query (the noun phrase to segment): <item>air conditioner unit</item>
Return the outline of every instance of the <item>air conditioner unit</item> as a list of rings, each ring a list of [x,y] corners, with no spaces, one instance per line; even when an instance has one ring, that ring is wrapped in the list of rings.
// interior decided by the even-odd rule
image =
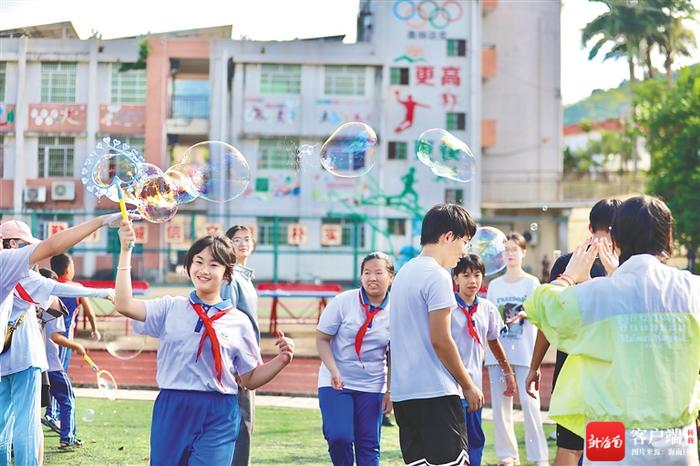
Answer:
[[[55,201],[70,201],[74,200],[76,196],[75,187],[75,183],[72,181],[58,181],[52,182],[51,189],[51,199]]]
[[[23,189],[23,198],[25,203],[41,203],[46,202],[46,187],[40,186],[36,187],[28,187]]]

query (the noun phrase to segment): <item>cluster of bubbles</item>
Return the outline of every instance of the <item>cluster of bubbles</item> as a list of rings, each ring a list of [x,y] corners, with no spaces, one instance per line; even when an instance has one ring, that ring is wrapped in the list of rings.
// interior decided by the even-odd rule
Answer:
[[[470,251],[475,254],[479,255],[485,266],[485,275],[492,275],[497,273],[507,266],[506,249],[506,245],[507,239],[505,234],[500,230],[496,228],[488,226],[483,227],[479,227],[470,242]]]
[[[446,130],[435,128],[423,132],[419,137],[416,146],[416,153],[419,160],[430,169],[435,175],[459,182],[469,182],[474,178],[476,171],[476,160],[467,144]]]
[[[180,162],[163,171],[159,167],[145,162],[136,150],[118,140],[105,137],[87,158],[81,172],[82,180],[88,191],[116,202],[121,190],[125,202],[136,207],[137,211],[147,220],[154,223],[165,223],[177,213],[178,206],[199,198],[214,202],[228,202],[240,196],[250,183],[250,171],[247,161],[235,147],[220,141],[206,141],[191,146],[184,154]]]

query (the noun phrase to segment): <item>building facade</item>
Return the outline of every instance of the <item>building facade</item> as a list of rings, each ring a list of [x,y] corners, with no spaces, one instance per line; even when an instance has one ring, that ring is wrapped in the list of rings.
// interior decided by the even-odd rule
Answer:
[[[102,136],[117,137],[143,149],[146,160],[164,169],[179,161],[188,147],[203,140],[225,141],[240,149],[250,164],[251,184],[239,198],[224,204],[199,200],[183,206],[171,224],[141,226],[140,271],[145,278],[158,280],[173,272],[192,238],[207,231],[224,230],[236,222],[255,227],[259,249],[251,260],[259,279],[351,281],[357,274],[357,262],[367,250],[382,249],[404,258],[416,253],[420,214],[439,201],[462,203],[486,224],[528,234],[533,249],[526,261],[533,274],[540,275],[542,256],[553,249],[565,249],[566,215],[573,204],[561,196],[561,102],[559,94],[559,4],[555,2],[524,2],[501,7],[494,1],[361,1],[358,18],[358,42],[345,45],[338,37],[284,42],[234,41],[225,28],[149,37],[146,68],[121,71],[121,64],[137,62],[141,39],[100,40],[8,38],[0,50],[0,67],[4,65],[3,108],[13,110],[12,123],[1,127],[4,151],[0,203],[3,214],[33,212],[37,233],[46,233],[57,210],[69,224],[79,219],[68,213],[114,207],[87,195],[79,179],[83,160]],[[340,124],[363,121],[377,132],[376,162],[367,175],[354,179],[334,177],[320,166],[319,148]],[[444,128],[470,145],[477,168],[471,183],[459,183],[435,176],[414,154],[419,134],[430,128]],[[104,237],[84,257],[85,275],[113,267],[110,238]],[[55,183],[72,183],[76,197],[63,201],[53,197]],[[29,200],[25,187],[46,186],[45,203]]]

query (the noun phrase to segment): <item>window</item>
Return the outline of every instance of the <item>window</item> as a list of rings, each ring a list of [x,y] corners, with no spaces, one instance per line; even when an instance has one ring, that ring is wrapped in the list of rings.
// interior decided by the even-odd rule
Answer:
[[[116,104],[142,104],[146,102],[146,70],[130,70],[122,72],[119,71],[120,65],[114,62],[111,67],[112,71],[111,80],[111,103]]]
[[[342,231],[342,238],[341,246],[346,246],[350,247],[354,246],[355,232],[355,222],[357,222],[357,229],[359,234],[358,243],[359,248],[365,248],[365,230],[363,222],[350,218],[329,217],[322,219],[322,224],[332,224],[341,225]]]
[[[406,235],[406,220],[401,218],[388,218],[387,221],[387,229],[391,235],[404,236]]]
[[[447,113],[446,130],[465,130],[466,126],[466,117],[465,113],[461,112],[454,113],[452,112]]]
[[[5,100],[5,96],[6,74],[6,62],[0,62],[0,101],[4,101]]]
[[[460,39],[447,39],[447,56],[455,56],[462,57],[466,56],[466,40]]]
[[[260,92],[266,94],[300,94],[301,74],[301,65],[275,64],[261,64],[260,87]]]
[[[36,216],[36,220],[37,230],[32,229],[38,237],[44,239],[48,238],[49,228],[49,223],[54,222],[66,222],[69,227],[73,226],[73,216],[69,214],[39,214]],[[114,229],[106,229],[112,231],[117,231]]]
[[[445,203],[450,203],[462,205],[464,200],[464,191],[461,189],[445,189]]]
[[[408,146],[406,142],[388,142],[388,160],[407,160],[407,146]]]
[[[390,85],[409,85],[409,68],[402,68],[392,67],[390,70]]]
[[[74,138],[70,137],[51,137],[39,137],[38,154],[38,178],[51,177],[74,177]]]
[[[257,217],[258,235],[258,245],[275,245],[274,217]],[[276,237],[278,244],[285,245],[287,244],[287,228],[289,224],[294,224],[299,223],[299,217],[279,217]]]
[[[324,94],[329,95],[356,96],[365,96],[365,67],[358,66],[329,65],[325,66],[324,77]]]
[[[209,108],[210,84],[208,80],[196,79],[188,80],[178,79],[173,81],[173,94],[171,98],[171,116],[175,118],[192,118],[205,119],[209,117]]]
[[[260,139],[258,145],[258,169],[292,169],[292,158],[291,147],[296,147],[298,144],[298,140],[280,139]]]
[[[77,63],[51,62],[45,62],[41,64],[41,102],[48,103],[75,103]]]

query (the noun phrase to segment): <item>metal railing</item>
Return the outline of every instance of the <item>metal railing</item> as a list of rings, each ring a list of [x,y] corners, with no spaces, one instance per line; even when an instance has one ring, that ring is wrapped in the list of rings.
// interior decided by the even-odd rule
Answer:
[[[171,118],[196,118],[207,119],[209,116],[209,95],[205,94],[191,95],[173,95],[171,101]]]

